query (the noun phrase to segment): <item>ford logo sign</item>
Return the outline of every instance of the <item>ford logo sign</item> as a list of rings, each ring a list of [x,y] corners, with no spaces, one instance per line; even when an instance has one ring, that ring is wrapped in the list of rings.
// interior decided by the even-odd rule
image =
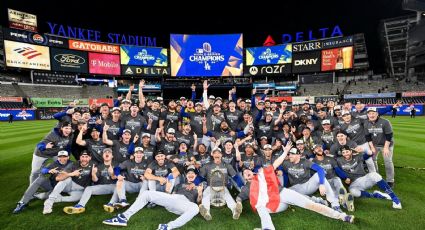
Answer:
[[[71,54],[58,54],[54,56],[54,59],[58,62],[62,64],[69,65],[81,65],[85,63],[87,61],[82,57],[77,55]]]

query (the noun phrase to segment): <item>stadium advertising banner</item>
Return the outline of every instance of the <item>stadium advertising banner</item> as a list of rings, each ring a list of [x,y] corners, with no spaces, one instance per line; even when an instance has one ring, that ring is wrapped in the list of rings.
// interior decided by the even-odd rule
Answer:
[[[179,77],[206,76],[241,76],[243,73],[243,38],[242,34],[210,35],[195,35],[171,34],[170,40],[171,66],[171,75]]]
[[[296,73],[319,72],[321,68],[321,51],[312,51],[314,52],[309,52],[295,53],[293,54],[292,73]]]
[[[89,51],[101,53],[120,54],[120,49],[118,45],[114,45],[102,43],[97,43],[84,41],[76,40],[69,40],[69,48],[72,49],[76,50]]]
[[[55,114],[62,111],[64,109],[62,108],[38,108],[36,111],[36,119],[39,120],[47,120],[54,119],[54,114]]]
[[[291,64],[282,64],[280,65],[271,65],[255,66],[251,66],[244,69],[244,75],[247,76],[260,76],[269,75],[269,76],[286,74],[291,73]]]
[[[392,105],[367,105],[365,106],[366,108],[371,107],[376,107],[378,110],[378,112],[383,111],[381,112],[388,111],[383,115],[392,115],[392,113],[391,109]],[[411,109],[410,109],[409,105],[402,105],[401,107],[397,108],[397,113],[395,114],[399,115],[410,116]],[[416,111],[416,115],[420,116],[423,115],[424,115],[424,105],[420,104],[414,104],[415,109]]]
[[[89,73],[94,74],[116,75],[120,75],[120,59],[119,55],[104,54],[96,53],[89,53]]]
[[[63,107],[62,103],[62,99],[60,98],[31,98],[31,100],[34,106],[37,107]]]
[[[98,107],[102,104],[105,103],[109,104],[107,105],[112,108],[114,104],[113,101],[113,99],[105,98],[89,98],[89,105],[93,104],[94,102]]]
[[[350,47],[344,47],[326,50],[322,50],[322,59],[321,70],[324,71],[340,70],[345,69],[349,69],[353,68],[353,59],[354,51],[353,53],[353,48],[352,46]]]
[[[79,73],[88,73],[88,55],[86,52],[73,50],[53,48],[50,49],[51,55],[51,65],[53,71],[74,72]]]
[[[75,102],[76,104],[76,106],[88,106],[88,99],[62,99],[62,106],[66,107],[67,106],[72,102]]]
[[[37,32],[37,17],[36,15],[23,12],[11,9],[8,9],[8,13],[9,27],[12,28],[22,29]]]
[[[321,73],[317,74],[299,75],[299,79],[298,77],[299,83],[306,84],[310,84],[329,83],[333,83],[333,74],[331,73]]]
[[[246,48],[246,66],[261,65],[265,65],[284,64],[291,63],[292,59],[292,48],[291,44],[287,44],[283,45],[275,46],[260,47]]]
[[[425,91],[411,91],[409,92],[404,92],[402,93],[402,97],[421,97],[425,96]]]
[[[0,97],[0,102],[23,102],[23,101],[22,97]]]
[[[307,101],[311,104],[313,104],[315,100],[315,97],[313,96],[296,96],[292,97],[292,104],[299,104],[297,105],[303,104]]]
[[[326,95],[322,96],[315,96],[315,103],[322,102],[323,102],[323,103],[331,100],[335,102],[337,102],[339,97],[340,96],[332,95]]]
[[[344,94],[344,99],[352,99],[369,98],[394,98],[396,97],[396,93],[394,92],[390,93],[376,93],[358,94]]]
[[[353,36],[349,36],[345,37],[341,37],[328,39],[322,41],[322,45],[323,49],[335,48],[340,47],[353,46]]]
[[[11,67],[26,68],[30,69],[51,70],[50,63],[49,47],[35,45],[5,40],[4,45],[6,60],[6,66]]]
[[[37,33],[21,30],[5,28],[3,28],[3,35],[5,40],[10,40],[17,41],[21,42],[47,46],[54,47],[68,48],[68,40],[65,38],[57,37],[44,34]]]
[[[169,75],[170,72],[168,67],[145,67],[127,66],[123,65],[121,69],[121,75],[126,76],[126,75],[137,76],[160,76]]]
[[[12,114],[13,116],[13,120],[33,120],[35,119],[35,115],[34,110],[0,110],[0,121],[8,121],[9,119],[9,115]]]
[[[292,97],[288,96],[279,96],[277,97],[271,97],[269,98],[270,102],[277,102],[279,103],[283,101],[290,102],[292,102]]]
[[[136,46],[120,46],[121,60],[121,65],[144,66],[155,66],[164,67],[168,66],[168,56],[167,49],[163,48],[138,47]]]
[[[254,83],[253,86],[253,88],[262,89],[270,89],[275,88],[275,83]]]
[[[294,43],[292,45],[292,52],[295,53],[300,52],[304,52],[311,51],[320,50],[323,48],[322,45],[322,41],[308,41],[310,42],[306,42]]]

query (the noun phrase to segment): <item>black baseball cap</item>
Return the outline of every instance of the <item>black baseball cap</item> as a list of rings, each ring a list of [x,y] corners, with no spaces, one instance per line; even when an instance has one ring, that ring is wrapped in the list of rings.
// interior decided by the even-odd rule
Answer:
[[[101,107],[105,106],[109,107],[110,106],[106,103],[103,103],[99,106]]]
[[[162,151],[164,150],[156,150],[158,151],[154,152],[153,156],[154,155],[155,158],[157,155],[166,154]]]
[[[190,172],[194,172],[196,174],[197,173],[196,168],[192,165],[191,165],[186,168],[186,173]]]
[[[348,145],[344,145],[340,147],[340,151],[349,150],[351,151],[352,150]]]

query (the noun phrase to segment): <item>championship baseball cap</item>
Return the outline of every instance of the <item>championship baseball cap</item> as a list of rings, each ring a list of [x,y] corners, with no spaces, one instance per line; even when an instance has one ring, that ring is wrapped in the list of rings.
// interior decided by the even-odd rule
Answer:
[[[340,147],[340,151],[349,150],[351,151],[351,149],[348,145],[344,145]]]
[[[86,124],[87,122],[83,119],[79,119],[78,122],[78,124]]]
[[[103,103],[99,106],[101,107],[105,106],[109,107],[110,106],[106,103]]]
[[[357,99],[356,104],[362,104],[362,103],[359,99],[358,101]]]
[[[141,137],[143,138],[146,137],[150,137],[152,136],[148,133],[143,133]]]
[[[215,100],[215,96],[211,95],[210,95],[208,99],[212,99]]]
[[[132,103],[130,107],[136,106],[134,107],[139,107],[137,103]]]
[[[127,132],[131,134],[131,130],[129,129],[124,129],[123,132],[123,134]]]
[[[370,112],[377,112],[377,108],[375,107],[370,107],[367,109],[367,113]]]
[[[97,128],[96,127],[95,125],[94,127],[90,129],[90,132],[99,132],[101,131]]]
[[[174,134],[175,134],[175,129],[173,128],[168,128],[167,133]]]
[[[121,112],[121,109],[118,107],[113,107],[111,111],[112,112],[117,111]]]
[[[265,139],[267,140],[268,139],[267,136],[262,136],[261,135],[260,140]]]
[[[104,150],[103,148],[103,153],[108,152],[112,153],[112,149],[110,148],[105,148]]]
[[[190,172],[194,172],[196,175],[196,169],[194,165],[189,165],[186,169],[186,173]]]
[[[322,121],[322,125],[326,125],[329,124],[330,126],[331,123],[329,119],[326,119]]]
[[[57,155],[58,157],[63,156],[68,156],[68,152],[64,150],[60,150],[62,151],[59,151]]]
[[[260,100],[256,103],[259,104],[264,104],[265,103],[264,100]]]
[[[161,101],[163,101],[163,98],[161,97],[157,97],[156,100]]]
[[[224,145],[229,142],[233,144],[233,141],[230,139],[226,140],[223,144]]]
[[[300,139],[296,141],[296,145],[300,144],[304,144],[304,141],[301,139]]]
[[[250,99],[246,99],[245,102],[247,103],[251,103],[251,100]]]
[[[345,134],[343,135],[348,136],[347,132],[343,130],[339,130],[336,134],[336,135],[341,134]]]
[[[322,145],[320,144],[314,144],[313,147],[314,150],[316,147],[322,147]]]
[[[289,150],[289,154],[300,154],[299,150],[296,148],[292,148]]]
[[[179,98],[181,99],[179,100],[185,100],[187,99],[183,96]]]
[[[272,149],[272,146],[269,144],[267,144],[263,146],[263,149]]]
[[[334,105],[334,110],[341,110],[341,106],[340,105],[336,105],[335,107]]]
[[[346,110],[345,109],[342,113],[342,116],[349,115],[350,115],[350,112]]]
[[[222,153],[222,150],[219,148],[214,148],[211,152],[212,154],[216,152]]]
[[[220,97],[216,97],[215,100],[217,101],[221,100],[219,101],[223,101],[224,100]]]
[[[80,154],[80,156],[81,156],[85,155],[90,156],[90,155],[87,150],[83,150]]]
[[[144,152],[143,151],[145,150],[141,147],[136,147],[135,150],[135,152],[140,151]]]
[[[131,104],[131,101],[127,99],[125,99],[121,101],[123,102],[121,103],[127,103]]]
[[[154,152],[153,156],[156,157],[157,155],[166,154],[162,151],[164,150],[156,150],[158,151]]]
[[[220,104],[216,103],[212,106],[217,107],[221,107]]]
[[[63,128],[61,127],[66,127],[71,126],[71,123],[67,121],[63,122],[62,122],[60,127]]]
[[[268,115],[273,116],[273,112],[266,112],[266,117]]]
[[[195,106],[202,106],[202,103],[201,102],[197,102],[196,101]]]

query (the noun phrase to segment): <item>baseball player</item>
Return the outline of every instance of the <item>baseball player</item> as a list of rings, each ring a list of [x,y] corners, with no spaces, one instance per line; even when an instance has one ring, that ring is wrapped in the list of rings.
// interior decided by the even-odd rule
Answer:
[[[104,205],[104,210],[108,212],[113,212],[117,208],[126,208],[129,204],[127,201],[125,193],[127,192],[132,193],[138,192],[142,193],[148,189],[148,180],[144,177],[144,173],[148,166],[148,161],[144,160],[143,147],[136,147],[134,157],[134,159],[130,159],[123,162],[119,164],[119,166],[114,168],[114,173],[117,178],[116,188],[115,189],[112,197],[108,204]]]
[[[30,179],[30,183],[31,185],[40,174],[40,169],[47,160],[52,158],[55,159],[59,151],[64,150],[71,151],[72,135],[72,131],[71,122],[66,122],[61,123],[59,128],[55,128],[48,134],[44,137],[42,141],[38,143],[34,151],[32,161]]]
[[[247,182],[239,194],[236,199],[239,202],[249,199],[253,209],[257,211],[261,221],[261,229],[267,229],[274,230],[275,228],[271,219],[270,213],[276,213],[281,212],[287,209],[289,205],[293,205],[313,211],[325,216],[335,219],[339,219],[350,223],[354,223],[354,216],[339,212],[321,204],[315,203],[303,195],[293,190],[281,187],[276,177],[275,170],[281,165],[291,148],[292,144],[290,143],[285,146],[283,154],[277,158],[273,164],[259,170],[259,174],[254,176],[253,172],[248,169],[243,170],[244,178]]]
[[[103,162],[102,154],[104,149],[107,147],[102,141],[99,130],[95,127],[91,129],[90,136],[91,134],[91,139],[84,139],[83,141],[83,133],[87,131],[87,125],[84,125],[78,135],[76,141],[77,144],[81,146],[85,146],[88,150],[93,161],[97,164],[99,164]]]
[[[109,126],[105,125],[103,129],[103,134],[102,139],[104,144],[111,146],[112,146],[113,152],[114,161],[118,163],[124,162],[126,160],[134,153],[135,145],[135,144],[138,140],[139,137],[137,133],[133,138],[133,142],[129,141],[131,140],[131,130],[127,129],[123,130],[122,136],[122,140],[121,141],[115,140],[109,140],[107,136],[107,131],[109,130]]]
[[[72,162],[69,159],[68,151],[62,150],[57,153],[58,159],[52,163],[45,167],[40,170],[41,173],[36,180],[32,183],[28,187],[20,201],[18,202],[16,207],[13,211],[14,214],[20,213],[28,204],[29,202],[40,187],[47,191],[52,191],[53,187],[56,182],[56,178],[60,172],[66,170],[72,166]],[[49,177],[44,176],[49,174]]]
[[[211,186],[223,186],[219,185],[212,184],[212,180],[211,177],[213,170],[219,170],[223,173],[225,178],[222,180],[225,182],[229,181],[228,176],[230,175],[235,182],[241,188],[243,184],[240,177],[234,169],[229,165],[223,162],[222,161],[222,152],[220,148],[217,148],[212,151],[213,161],[207,164],[200,169],[200,178],[207,178],[208,186],[204,191],[202,200],[202,204],[199,206],[201,215],[208,221],[212,219],[210,212],[211,190]],[[227,188],[228,187],[224,187],[224,198],[226,202],[228,208],[232,211],[233,219],[239,219],[240,214],[242,210],[242,203],[236,203]]]
[[[178,228],[189,222],[192,218],[198,214],[199,209],[196,203],[199,203],[202,199],[202,192],[203,188],[202,184],[197,186],[193,183],[196,177],[196,169],[192,166],[186,170],[186,183],[182,183],[177,186],[172,194],[155,191],[147,191],[140,193],[135,202],[131,205],[127,211],[112,218],[103,221],[104,224],[116,226],[127,226],[128,220],[150,202],[162,206],[169,211],[180,216],[176,219],[166,224],[159,224],[158,229],[161,230],[166,230]]]
[[[349,190],[351,194],[355,197],[362,197],[384,199],[392,200],[392,207],[395,209],[402,209],[401,203],[399,199],[392,190],[386,181],[382,179],[382,176],[375,172],[365,173],[363,165],[363,161],[371,157],[373,153],[368,153],[353,155],[350,147],[344,144],[341,148],[343,156],[337,159],[338,166],[347,174],[347,177],[342,177],[346,184],[349,184]],[[346,199],[345,202],[349,211],[354,211],[354,201]],[[379,191],[375,191],[372,193],[365,191],[375,185],[376,185],[382,190],[386,192],[384,193]],[[341,194],[341,190],[340,195],[347,197],[346,194]]]
[[[84,212],[86,203],[88,202],[92,195],[98,195],[113,194],[115,189],[116,177],[113,168],[116,163],[112,162],[113,157],[112,153],[112,149],[106,147],[103,151],[103,163],[99,165],[93,165],[91,174],[92,180],[96,184],[91,186],[86,187],[78,204],[71,206],[64,207],[63,211],[68,214],[78,214]]]
[[[165,191],[166,185],[167,180],[170,180],[172,187],[179,182],[172,179],[177,179],[180,174],[175,164],[168,160],[162,150],[158,150],[154,154],[155,161],[151,162],[148,166],[145,172],[144,177],[148,180],[148,184],[149,190],[154,191]]]
[[[373,159],[375,166],[376,170],[378,170],[377,157],[378,159],[378,153],[381,152],[383,156],[384,160],[386,175],[386,179],[392,188],[394,185],[394,165],[392,160],[393,156],[394,146],[393,132],[391,124],[387,119],[380,117],[376,108],[377,107],[371,107],[367,109],[367,114],[368,118],[365,124],[366,135],[366,139],[373,153]]]
[[[92,168],[92,164],[90,163],[91,157],[89,153],[85,149],[80,155],[79,161],[77,164],[73,164],[69,171],[63,171],[55,178],[58,182],[49,196],[44,203],[43,214],[51,214],[53,205],[56,202],[73,202],[78,201],[81,197],[85,188],[86,187],[91,184],[92,180],[91,172]],[[68,196],[63,196],[59,193],[66,192],[70,195]]]

